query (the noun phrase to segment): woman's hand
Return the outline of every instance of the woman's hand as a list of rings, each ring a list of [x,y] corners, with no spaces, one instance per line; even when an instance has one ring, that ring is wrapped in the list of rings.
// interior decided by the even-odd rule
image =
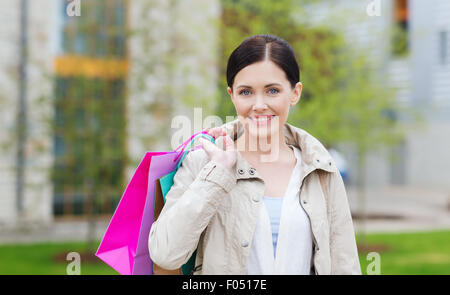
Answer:
[[[213,143],[208,140],[203,138],[199,138],[199,141],[210,159],[218,163],[231,170],[235,163],[237,158],[237,152],[234,146],[234,142],[226,133],[221,127],[216,127],[211,129],[209,128],[205,129],[209,135],[213,137],[217,140],[219,137],[224,136],[224,142],[225,150],[223,150],[218,147]]]

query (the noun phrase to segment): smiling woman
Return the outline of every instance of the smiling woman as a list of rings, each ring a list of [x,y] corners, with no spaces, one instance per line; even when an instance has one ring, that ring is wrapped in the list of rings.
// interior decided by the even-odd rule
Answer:
[[[281,38],[270,35],[255,35],[244,40],[231,54],[228,61],[227,74],[228,91],[238,116],[237,120],[207,131],[216,139],[216,144],[200,139],[203,148],[188,153],[174,177],[174,183],[166,197],[166,202],[158,218],[152,225],[149,236],[149,246],[150,256],[154,263],[168,270],[180,268],[197,249],[194,274],[361,274],[353,226],[343,181],[329,153],[321,143],[306,131],[286,123],[290,109],[299,102],[302,90],[299,68],[292,47]]]
[[[247,39],[233,51],[228,60],[227,75],[228,92],[232,100],[241,123],[245,126],[248,135],[247,142],[255,140],[259,137],[266,138],[271,142],[272,136],[276,136],[278,141],[283,143],[281,129],[283,124],[287,119],[289,108],[293,106],[299,101],[303,85],[300,81],[300,71],[291,46],[280,37],[267,36],[253,36]],[[279,146],[285,151],[290,151],[286,146]],[[274,125],[273,119],[277,120],[278,126]],[[274,144],[274,148],[279,147]]]

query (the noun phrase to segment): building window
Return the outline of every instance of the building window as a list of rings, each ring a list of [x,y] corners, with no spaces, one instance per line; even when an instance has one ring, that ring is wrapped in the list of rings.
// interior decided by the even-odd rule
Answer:
[[[81,15],[77,17],[69,17],[64,8],[63,13],[63,37],[62,46],[65,54],[79,55],[95,57],[110,57],[123,58],[126,54],[126,45],[125,41],[126,35],[126,14],[127,0],[82,0]]]
[[[56,57],[54,62],[56,75],[55,81],[54,126],[54,153],[53,186],[54,190],[53,209],[55,216],[80,216],[93,211],[97,214],[112,214],[123,192],[123,175],[126,157],[125,142],[126,123],[125,118],[126,79],[128,71],[128,62],[126,50],[126,24],[127,0],[82,0],[81,17],[68,17],[65,10],[61,13],[64,20],[62,30],[62,54]]]
[[[407,55],[409,51],[409,11],[408,0],[394,0],[394,14],[392,42],[392,54],[397,57],[401,57]]]

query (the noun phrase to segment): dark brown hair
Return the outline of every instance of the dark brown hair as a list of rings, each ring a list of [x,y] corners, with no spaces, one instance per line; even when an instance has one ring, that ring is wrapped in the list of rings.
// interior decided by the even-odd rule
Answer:
[[[231,54],[228,60],[226,76],[227,76],[227,84],[231,89],[234,82],[234,79],[238,72],[247,66],[257,62],[263,61],[267,59],[273,62],[281,68],[285,72],[286,76],[290,83],[293,89],[298,81],[300,81],[300,72],[298,64],[296,60],[294,52],[291,46],[286,41],[279,37],[267,34],[259,34],[246,38]]]

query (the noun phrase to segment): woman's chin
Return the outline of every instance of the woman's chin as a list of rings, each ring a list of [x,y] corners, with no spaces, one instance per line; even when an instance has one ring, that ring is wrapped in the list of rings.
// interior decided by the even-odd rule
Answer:
[[[249,135],[254,138],[263,139],[267,138],[269,139],[272,135],[272,133],[270,129],[263,128],[259,128],[255,130],[249,130]]]
[[[279,128],[275,128],[277,127],[278,120],[274,120],[268,124],[256,124],[248,120],[251,120],[249,119],[243,121],[246,131],[248,135],[248,140],[250,141],[248,146],[253,150],[255,146],[261,147],[267,144],[273,144],[271,139],[278,137]],[[278,119],[277,117],[274,119]]]
[[[256,129],[250,129],[248,135],[249,133],[249,138],[252,139],[256,140],[258,145],[264,144],[271,143],[271,139],[276,137],[277,136],[276,132],[275,132],[269,128],[260,128]]]

